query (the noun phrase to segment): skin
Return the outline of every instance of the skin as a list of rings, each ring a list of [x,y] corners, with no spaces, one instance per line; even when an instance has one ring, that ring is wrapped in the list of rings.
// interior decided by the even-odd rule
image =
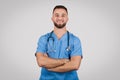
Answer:
[[[78,70],[80,66],[81,60],[82,59],[81,56],[74,56],[69,59],[54,59],[47,56],[47,54],[44,54],[39,52],[38,54],[37,52],[36,58],[37,62],[40,67],[44,67],[50,71],[59,72],[66,72],[74,70]],[[53,22],[54,23],[55,23],[60,27],[65,24],[67,23],[68,19],[68,15],[66,11],[64,9],[60,8],[61,9],[55,9],[55,11],[54,11],[51,19]],[[54,32],[58,39],[59,39],[67,32],[66,27],[66,25],[61,28],[57,28],[59,27],[54,26]]]

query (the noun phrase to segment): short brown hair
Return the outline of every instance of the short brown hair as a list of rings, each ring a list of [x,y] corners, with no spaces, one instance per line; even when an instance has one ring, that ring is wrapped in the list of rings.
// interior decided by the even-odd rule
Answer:
[[[64,9],[67,13],[68,15],[68,12],[66,7],[62,5],[58,5],[54,7],[53,12],[54,14],[55,9]]]

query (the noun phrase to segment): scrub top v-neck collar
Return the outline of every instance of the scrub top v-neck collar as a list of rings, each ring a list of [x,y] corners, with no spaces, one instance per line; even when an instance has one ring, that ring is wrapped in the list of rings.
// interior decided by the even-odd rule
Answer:
[[[52,36],[56,39],[54,40],[60,41],[65,40],[63,39],[67,38],[67,31],[60,37],[62,38],[58,39],[57,35],[53,32]]]

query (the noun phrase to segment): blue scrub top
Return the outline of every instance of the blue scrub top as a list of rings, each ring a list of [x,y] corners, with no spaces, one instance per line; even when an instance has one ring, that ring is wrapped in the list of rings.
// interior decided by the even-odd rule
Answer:
[[[70,51],[67,51],[66,49],[68,46],[68,41],[67,37],[68,39],[67,31],[59,40],[57,37],[54,32],[53,32],[50,38],[49,37],[50,36],[50,33],[48,33],[44,35],[43,35],[39,38],[38,45],[36,52],[36,53],[39,52],[44,53],[42,54],[47,53],[49,57],[59,59],[64,58],[68,58],[68,59],[72,57],[73,56],[82,56],[82,51],[80,39],[71,33],[69,33],[69,39]],[[71,71],[67,72],[57,72],[49,71],[45,68],[42,67],[40,79],[38,80],[79,80],[76,70]],[[50,39],[48,41],[48,37]]]

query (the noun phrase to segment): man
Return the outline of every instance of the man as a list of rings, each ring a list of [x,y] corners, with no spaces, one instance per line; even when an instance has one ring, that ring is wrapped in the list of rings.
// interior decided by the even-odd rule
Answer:
[[[41,36],[39,39],[38,44],[37,50],[35,56],[36,54],[36,59],[39,66],[42,67],[40,79],[38,80],[79,80],[76,70],[78,70],[79,67],[81,62],[82,57],[82,53],[81,44],[79,38],[72,34],[73,33],[68,32],[66,28],[66,24],[68,20],[68,13],[67,8],[61,5],[57,5],[53,10],[52,18],[51,18],[54,24],[54,30],[51,32]]]

